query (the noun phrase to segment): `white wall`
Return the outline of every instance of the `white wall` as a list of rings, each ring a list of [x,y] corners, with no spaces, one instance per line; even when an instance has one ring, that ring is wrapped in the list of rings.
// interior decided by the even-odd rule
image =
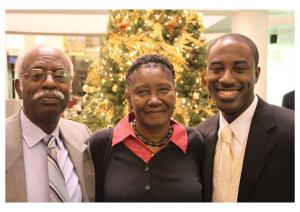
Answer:
[[[268,32],[268,14],[266,10],[262,10],[258,11],[248,10],[250,11],[241,11],[235,12],[232,16],[232,33],[240,33],[245,35],[254,41],[257,47],[259,52],[259,65],[261,69],[259,79],[255,86],[255,91],[259,96],[265,100],[267,100],[267,77],[268,73],[267,62],[267,54]]]
[[[296,72],[295,68],[294,45],[283,45],[279,43],[277,44],[268,44],[268,67],[267,90],[267,97],[269,103],[275,104],[281,106],[282,102],[283,95],[290,91],[295,89],[296,85]]]
[[[57,34],[98,34],[105,33],[107,26],[109,16],[105,14],[63,14],[53,13],[55,14],[47,13],[23,13],[11,12],[6,14],[6,31],[11,33],[18,32],[24,33]]]

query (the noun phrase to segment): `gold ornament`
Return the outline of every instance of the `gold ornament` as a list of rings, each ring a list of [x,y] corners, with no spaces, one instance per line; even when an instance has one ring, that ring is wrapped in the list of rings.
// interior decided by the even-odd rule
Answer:
[[[87,93],[88,91],[89,86],[85,84],[85,86],[84,84],[82,88],[83,92]]]
[[[114,92],[117,92],[118,86],[117,84],[114,84],[112,88],[113,93]]]
[[[197,100],[198,98],[199,100],[200,94],[199,93],[195,92],[193,94],[193,98]]]

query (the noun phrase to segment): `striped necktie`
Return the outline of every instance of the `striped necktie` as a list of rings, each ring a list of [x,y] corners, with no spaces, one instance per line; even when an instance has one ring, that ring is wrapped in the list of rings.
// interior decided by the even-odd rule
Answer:
[[[68,191],[67,188],[63,174],[60,168],[59,167],[57,159],[57,152],[58,150],[56,138],[52,135],[48,135],[44,137],[43,141],[46,145],[47,147],[48,159],[48,165],[49,185],[49,189],[50,201],[53,202],[67,202],[69,199]]]
[[[49,183],[49,187],[50,201],[55,202],[59,201],[60,202],[82,202],[82,195],[78,177],[76,173],[72,162],[68,155],[68,151],[65,149],[60,149],[60,156],[58,161],[57,158],[57,152],[58,148],[56,138],[52,135],[47,135],[43,140],[47,147],[48,151],[48,163]]]
[[[231,166],[233,159],[233,155],[231,150],[231,146],[233,134],[230,128],[227,126],[228,127],[223,128],[221,132],[221,148],[222,146],[221,153],[221,162],[220,166],[221,178],[221,186],[223,195],[226,195],[228,191],[231,181]]]

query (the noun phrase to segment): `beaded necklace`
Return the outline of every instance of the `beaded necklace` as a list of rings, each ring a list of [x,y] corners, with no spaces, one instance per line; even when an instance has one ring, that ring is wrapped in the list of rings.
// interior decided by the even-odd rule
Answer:
[[[169,140],[171,137],[173,133],[173,128],[170,124],[167,136],[161,141],[157,142],[154,142],[146,140],[137,129],[136,127],[136,123],[134,119],[133,124],[133,129],[136,135],[144,144],[154,147],[161,147],[165,145]]]

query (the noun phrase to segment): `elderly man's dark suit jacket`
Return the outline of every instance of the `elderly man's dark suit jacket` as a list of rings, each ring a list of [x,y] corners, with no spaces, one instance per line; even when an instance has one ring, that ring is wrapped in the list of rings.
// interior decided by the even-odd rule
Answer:
[[[290,202],[294,201],[294,111],[268,104],[259,98],[257,107],[255,111],[251,125],[246,148],[240,182],[238,196],[238,202]],[[204,201],[212,201],[212,186],[213,172],[214,156],[217,139],[217,134],[219,126],[219,114],[218,114],[197,126],[196,129],[204,136],[206,147],[203,166],[204,190]]]

